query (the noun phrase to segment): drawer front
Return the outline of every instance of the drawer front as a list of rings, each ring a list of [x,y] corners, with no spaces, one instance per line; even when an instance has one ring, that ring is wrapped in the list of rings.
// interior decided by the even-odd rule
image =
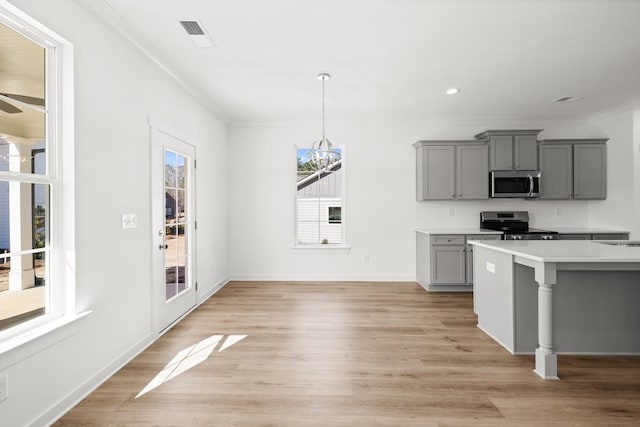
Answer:
[[[468,235],[466,236],[466,240],[467,242],[471,240],[501,240],[502,235],[501,235],[481,234],[483,235]]]
[[[593,240],[628,240],[628,234],[594,234],[593,236]]]
[[[465,235],[436,235],[431,237],[431,245],[461,245],[465,244]]]

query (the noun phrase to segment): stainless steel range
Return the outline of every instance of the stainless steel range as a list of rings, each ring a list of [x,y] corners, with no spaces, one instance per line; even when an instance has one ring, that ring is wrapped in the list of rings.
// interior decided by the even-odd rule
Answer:
[[[503,231],[502,240],[557,240],[558,236],[558,232],[554,231],[529,228],[529,216],[527,211],[486,211],[480,213],[480,228],[499,231]]]

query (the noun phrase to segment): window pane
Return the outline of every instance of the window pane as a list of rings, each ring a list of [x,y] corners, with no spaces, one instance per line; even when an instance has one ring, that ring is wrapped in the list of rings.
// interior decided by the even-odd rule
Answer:
[[[47,247],[49,239],[49,196],[50,186],[46,184],[34,184],[28,183],[0,181],[0,254],[3,250],[15,253]]]
[[[323,170],[319,170],[308,155],[309,148],[298,148],[297,153],[297,160],[296,225],[296,238],[298,243],[307,244],[342,243],[342,200],[343,176],[342,159]],[[342,151],[338,150],[342,156]]]
[[[42,157],[44,161],[45,115],[45,49],[22,35],[0,23],[0,39],[3,45],[0,70],[0,114],[8,120],[0,120],[0,171],[11,171],[25,173],[45,174],[45,161],[40,162],[40,166],[33,170],[34,150],[42,150]]]
[[[0,120],[0,171],[8,171],[29,174],[46,175],[46,162],[45,145],[43,140],[38,140],[34,141],[23,137],[18,137],[6,133],[7,129],[3,129],[3,122]],[[40,119],[44,120],[44,114],[38,113]]]
[[[49,239],[49,185],[1,181],[0,187],[0,330],[45,313],[47,273],[47,255]],[[35,249],[41,249],[36,253],[23,253]]]

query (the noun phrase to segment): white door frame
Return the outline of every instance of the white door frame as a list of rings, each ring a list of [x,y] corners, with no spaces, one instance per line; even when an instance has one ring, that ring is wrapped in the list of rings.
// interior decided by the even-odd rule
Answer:
[[[154,332],[162,333],[192,310],[197,304],[196,251],[196,167],[196,149],[194,145],[164,130],[149,123],[150,137],[150,178],[151,204],[151,279],[151,309]],[[186,155],[190,160],[190,172],[187,176],[189,193],[187,212],[187,256],[185,267],[188,287],[185,291],[167,301],[165,297],[166,279],[164,268],[165,222],[164,209],[165,205],[164,182],[164,157],[165,149],[169,149]]]

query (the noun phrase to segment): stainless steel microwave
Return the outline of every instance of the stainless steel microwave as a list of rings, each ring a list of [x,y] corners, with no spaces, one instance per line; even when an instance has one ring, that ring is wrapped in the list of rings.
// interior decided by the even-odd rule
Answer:
[[[490,176],[489,189],[491,198],[535,198],[539,197],[540,187],[540,177],[541,175],[539,171],[491,171]]]

